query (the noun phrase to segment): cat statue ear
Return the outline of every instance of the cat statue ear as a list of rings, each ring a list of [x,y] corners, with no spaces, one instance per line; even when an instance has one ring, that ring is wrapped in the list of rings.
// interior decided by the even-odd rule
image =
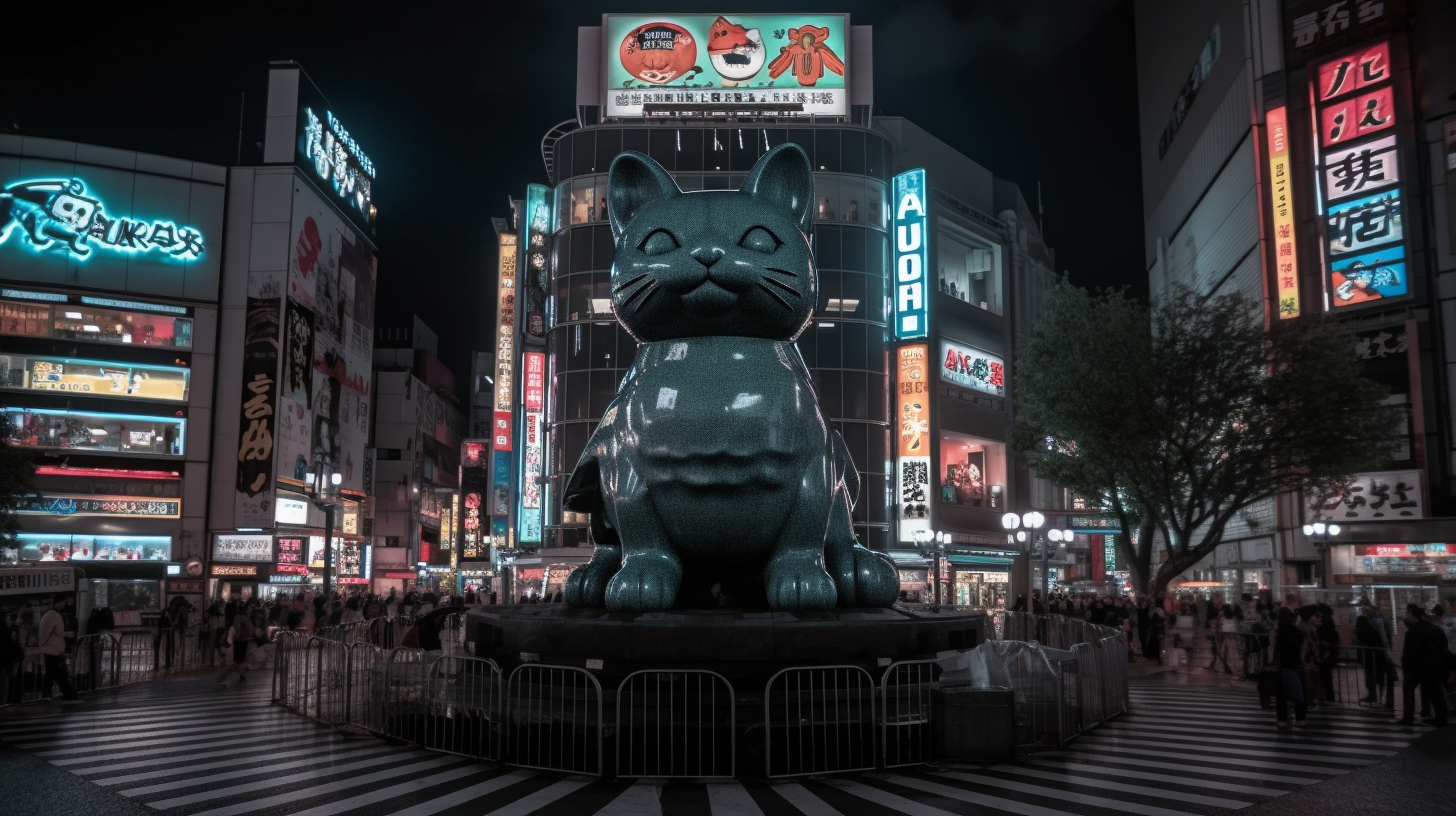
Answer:
[[[620,154],[613,160],[608,173],[607,192],[608,215],[614,240],[619,240],[627,226],[646,204],[680,195],[681,191],[668,173],[656,162],[646,155],[633,151],[627,151]]]
[[[789,209],[793,214],[800,231],[807,233],[809,229],[814,185],[812,167],[807,154],[798,144],[786,143],[773,148],[759,159],[746,178],[741,190],[757,198],[769,200]]]

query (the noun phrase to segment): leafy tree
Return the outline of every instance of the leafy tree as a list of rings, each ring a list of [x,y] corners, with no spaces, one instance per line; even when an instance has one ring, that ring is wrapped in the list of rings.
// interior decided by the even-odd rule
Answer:
[[[34,465],[25,453],[9,444],[6,440],[0,438],[0,543],[13,546],[21,527],[18,511],[28,495],[34,493]]]
[[[1206,558],[1220,544],[1225,528],[1239,511],[1279,493],[1330,489],[1389,459],[1400,415],[1384,402],[1387,389],[1363,376],[1352,338],[1333,322],[1312,318],[1265,323],[1259,304],[1239,294],[1205,298],[1187,291],[1174,292],[1150,309],[1118,292],[1089,293],[1064,283],[1053,292],[1046,315],[1026,338],[1018,355],[1014,381],[1017,413],[1012,445],[1041,475],[1086,497],[1100,500],[1123,520],[1123,530],[1140,529],[1136,548],[1126,533],[1116,537],[1139,589],[1157,593],[1174,577]],[[1159,531],[1170,556],[1159,565],[1152,564],[1152,530]]]

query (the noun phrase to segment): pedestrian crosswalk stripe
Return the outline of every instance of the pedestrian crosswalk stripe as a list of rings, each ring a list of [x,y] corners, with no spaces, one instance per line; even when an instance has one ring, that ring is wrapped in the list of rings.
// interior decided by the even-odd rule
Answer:
[[[493,778],[481,783],[464,788],[441,797],[420,803],[390,815],[392,816],[430,816],[443,810],[470,802],[536,776],[536,772],[526,771],[512,771]]]
[[[1085,794],[1062,789],[1030,784],[978,774],[959,772],[941,772],[938,776],[954,780],[1062,801],[1116,809],[1145,816],[1193,816],[1185,811]],[[929,783],[922,780],[903,777],[891,781],[897,784],[918,787],[929,792],[956,797],[946,791],[955,789],[935,783]]]
[[[1392,725],[1385,710],[1326,707],[1314,710],[1305,730],[1279,731],[1251,691],[1223,686],[1153,687],[1150,681],[1134,680],[1131,711],[1053,751],[1023,755],[1018,761],[953,770],[907,769],[842,778],[763,782],[613,781],[508,768],[398,745],[325,726],[272,704],[266,682],[227,690],[185,679],[98,693],[87,707],[0,720],[0,738],[84,780],[166,816],[203,813],[213,816],[527,816],[674,816],[683,809],[714,816],[836,816],[866,812],[937,816],[991,813],[1045,816],[1118,812],[1148,816],[1177,816],[1243,809],[1392,757],[1426,730]]]

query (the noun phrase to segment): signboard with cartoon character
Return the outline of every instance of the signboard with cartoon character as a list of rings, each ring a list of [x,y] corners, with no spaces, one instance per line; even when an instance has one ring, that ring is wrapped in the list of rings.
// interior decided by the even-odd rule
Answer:
[[[605,116],[609,117],[643,117],[655,105],[719,106],[732,109],[773,108],[777,113],[844,117],[848,112],[847,80],[849,20],[844,14],[672,14],[664,15],[604,15]]]
[[[53,286],[82,283],[91,288],[199,300],[216,300],[222,254],[215,244],[222,234],[223,184],[79,164],[75,162],[28,156],[0,155],[0,274],[9,281]]]

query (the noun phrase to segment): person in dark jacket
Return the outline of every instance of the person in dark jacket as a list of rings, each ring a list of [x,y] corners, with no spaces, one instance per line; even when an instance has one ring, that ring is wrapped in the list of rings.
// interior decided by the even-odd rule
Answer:
[[[1403,716],[1397,722],[1403,725],[1414,725],[1415,693],[1418,687],[1424,700],[1432,706],[1434,713],[1434,725],[1444,728],[1448,723],[1448,709],[1445,691],[1441,683],[1449,653],[1444,632],[1425,619],[1425,611],[1420,605],[1412,603],[1407,606],[1405,619],[1407,626],[1402,654],[1402,666],[1405,675],[1403,685]]]
[[[1317,605],[1320,622],[1317,627],[1318,647],[1318,671],[1326,702],[1338,702],[1339,698],[1334,680],[1334,671],[1338,659],[1341,643],[1337,627],[1334,620],[1334,609],[1327,604],[1321,603]]]
[[[1290,608],[1281,608],[1278,614],[1277,624],[1271,643],[1272,659],[1279,668],[1280,680],[1276,688],[1276,716],[1278,728],[1289,728],[1288,710],[1290,702],[1294,704],[1295,726],[1302,727],[1307,723],[1307,707],[1304,686],[1306,655],[1312,645],[1306,638],[1304,633],[1296,624],[1296,615]]]

